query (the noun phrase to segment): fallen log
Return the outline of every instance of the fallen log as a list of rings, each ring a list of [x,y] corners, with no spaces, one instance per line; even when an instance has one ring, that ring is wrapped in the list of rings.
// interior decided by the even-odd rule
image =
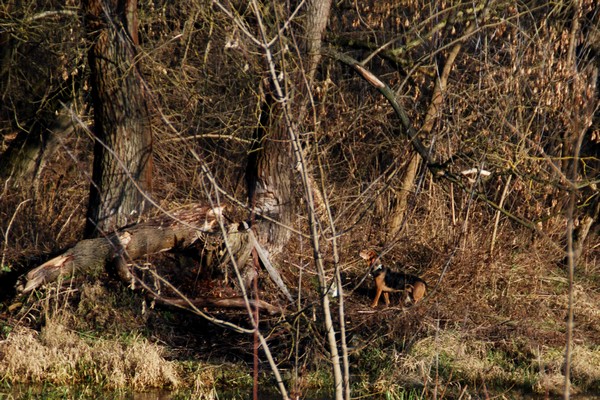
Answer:
[[[210,307],[219,308],[225,308],[246,309],[246,303],[243,297],[220,298],[214,297],[198,297],[189,299],[173,298],[169,298],[153,295],[151,297],[158,305],[168,305],[186,309],[188,309],[190,304],[198,308]],[[258,308],[265,311],[272,315],[279,313],[282,310],[262,300],[249,299],[248,301],[252,309]]]
[[[65,277],[78,274],[95,275],[100,274],[110,263],[114,264],[121,279],[128,281],[130,274],[123,260],[135,260],[145,255],[152,254],[189,246],[197,240],[202,240],[207,234],[219,232],[219,221],[222,217],[224,207],[217,207],[213,208],[203,205],[195,204],[185,208],[130,227],[123,228],[107,236],[93,239],[82,240],[62,254],[31,270],[25,277],[25,284],[17,289],[25,293],[29,292],[46,283],[54,281],[61,277]]]
[[[161,252],[182,250],[188,248],[198,241],[206,244],[209,235],[221,234],[218,220],[223,218],[224,207],[211,207],[196,204],[165,214],[142,223],[121,229],[104,237],[83,240],[60,255],[51,259],[27,273],[24,282],[16,289],[24,293],[30,292],[49,282],[75,275],[97,276],[109,266],[113,267],[122,281],[140,283],[131,274],[128,264],[144,256]],[[271,265],[266,252],[256,240],[246,223],[228,225],[227,239],[238,264],[244,265],[250,254],[252,248],[256,248],[271,278],[289,301],[293,300],[278,271]],[[230,308],[240,308],[244,303],[238,299],[216,299],[203,298],[194,300],[200,306],[208,306]],[[260,302],[252,305],[272,313],[279,311],[268,303]]]

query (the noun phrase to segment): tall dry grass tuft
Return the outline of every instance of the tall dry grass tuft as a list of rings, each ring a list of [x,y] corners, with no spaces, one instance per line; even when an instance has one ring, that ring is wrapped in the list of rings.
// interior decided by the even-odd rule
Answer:
[[[3,361],[0,365],[0,377],[11,382],[41,382],[59,385],[70,385],[78,383],[101,385],[108,389],[127,389],[142,390],[154,387],[178,387],[181,381],[176,365],[164,358],[164,349],[138,336],[126,340],[120,339],[102,339],[80,336],[67,328],[55,319],[49,319],[40,333],[21,326],[17,327],[0,346]]]
[[[525,357],[517,342],[512,343],[513,348],[499,346],[492,341],[479,339],[464,332],[448,330],[440,330],[437,335],[424,338],[417,342],[407,354],[397,358],[393,376],[382,377],[377,381],[386,382],[425,382],[427,391],[436,389],[438,393],[459,382],[469,382],[473,388],[485,386],[491,390],[499,385],[505,388],[509,386],[526,392],[560,394],[563,388],[564,378],[563,371],[564,355],[560,347],[545,347]],[[571,376],[575,390],[590,393],[597,391],[600,386],[600,350],[596,346],[575,345],[573,349]]]

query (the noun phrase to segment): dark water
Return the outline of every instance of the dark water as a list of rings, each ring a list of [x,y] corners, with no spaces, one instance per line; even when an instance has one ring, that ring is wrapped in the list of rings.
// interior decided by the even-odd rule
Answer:
[[[174,391],[157,389],[144,392],[136,392],[123,390],[113,391],[97,390],[99,389],[89,386],[76,386],[62,387],[50,385],[36,384],[27,385],[23,384],[17,385],[8,385],[0,386],[0,400],[11,400],[42,399],[47,400],[70,399],[85,400],[90,399],[109,400],[184,400],[196,398],[191,391],[187,390]],[[232,389],[231,392],[217,392],[215,399],[252,399],[252,393],[245,393]],[[259,399],[264,400],[270,400],[281,399],[279,392],[271,391],[266,392],[259,392]],[[327,400],[331,397],[301,397],[306,400]]]
[[[108,391],[100,391],[88,386],[60,387],[49,385],[24,385],[20,384],[0,388],[0,400],[19,399],[19,400],[32,399],[56,400],[61,399],[98,399],[102,400],[107,399],[126,400],[174,400],[178,398],[182,399],[189,398],[184,395],[181,397],[174,396],[174,392],[165,390],[153,390],[146,392]]]
[[[185,400],[196,398],[191,391],[174,391],[157,389],[144,392],[122,391],[100,391],[90,386],[80,386],[60,387],[49,385],[20,385],[8,385],[0,386],[0,400],[11,400],[42,399],[46,400],[63,399],[75,399],[82,400],[86,399],[113,400]],[[501,394],[489,397],[494,399],[527,400],[560,400],[563,396],[525,395],[519,392],[506,391]],[[252,399],[252,392],[245,394],[232,388],[232,392],[217,392],[215,399]],[[277,400],[282,398],[278,391],[259,391],[259,400]],[[600,394],[588,394],[570,396],[572,400],[593,400],[600,399]],[[329,400],[332,396],[309,396],[300,397],[304,400]],[[367,399],[386,399],[386,395],[380,394],[378,395],[360,397]],[[469,397],[473,400],[478,397]],[[413,399],[409,395],[407,399]]]

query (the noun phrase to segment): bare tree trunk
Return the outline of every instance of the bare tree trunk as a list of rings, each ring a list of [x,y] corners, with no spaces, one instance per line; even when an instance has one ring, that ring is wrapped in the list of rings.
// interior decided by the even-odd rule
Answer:
[[[321,49],[322,37],[328,22],[331,6],[331,0],[307,0],[307,7],[305,29],[305,41],[306,53],[308,57],[308,67],[306,71],[308,85],[312,85],[315,73],[321,58]]]
[[[289,227],[292,221],[292,217],[295,204],[291,195],[291,176],[292,166],[289,142],[284,127],[281,122],[281,110],[270,90],[265,89],[259,122],[255,132],[246,170],[246,179],[249,204],[252,208],[252,219],[261,220],[261,224],[253,224],[258,240],[267,250],[272,255],[277,254],[289,239],[291,233]]]
[[[103,231],[108,232],[137,220],[145,208],[143,192],[151,190],[152,168],[152,135],[146,98],[136,64],[137,26],[137,0],[85,0],[84,4],[87,31],[92,43],[89,53],[91,72],[92,97],[94,106],[94,130],[95,138],[93,173],[87,217],[86,237],[94,236]]]
[[[285,123],[282,119],[282,110],[277,100],[278,94],[274,93],[272,84],[263,83],[264,89],[264,100],[261,106],[261,114],[248,160],[246,175],[249,202],[257,216],[267,216],[266,224],[261,224],[257,232],[260,243],[265,244],[270,252],[277,253],[289,239],[290,235],[289,227],[291,222],[295,203],[291,194],[292,166],[290,144]],[[328,21],[332,0],[308,0],[304,45],[309,61],[307,75],[298,74],[295,86],[307,90],[300,90],[301,96],[295,100],[298,107],[298,124],[303,119],[308,101],[307,93],[312,83],[315,72],[321,57],[321,39]],[[275,78],[271,76],[266,82]],[[268,221],[273,218],[275,222]]]
[[[408,199],[410,192],[413,188],[418,169],[421,163],[421,159],[419,155],[411,151],[412,156],[406,171],[405,171],[400,190],[396,197],[396,204],[390,215],[389,233],[392,238],[400,231],[406,211],[407,211]]]
[[[321,49],[322,45],[322,41],[329,18],[331,6],[331,0],[309,0],[307,3],[306,17],[304,27],[304,48],[308,62],[306,69],[299,71],[297,80],[300,95],[297,101],[299,111],[297,120],[300,125],[303,122],[312,102],[311,95],[315,80],[316,72],[322,57]],[[312,175],[308,175],[309,182],[314,194],[314,199],[318,217],[325,217],[327,207],[324,201],[324,196],[319,186],[315,183]],[[318,132],[318,124],[314,129]]]

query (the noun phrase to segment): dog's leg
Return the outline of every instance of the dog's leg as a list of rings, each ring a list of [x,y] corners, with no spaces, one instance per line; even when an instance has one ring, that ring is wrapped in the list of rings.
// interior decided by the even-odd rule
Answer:
[[[376,308],[378,306],[378,302],[381,294],[382,292],[382,287],[381,289],[379,285],[376,285],[376,294],[374,299],[371,305],[372,308]],[[385,295],[384,296],[385,298]]]
[[[389,306],[390,302],[389,297],[389,293],[387,292],[385,292],[383,293],[386,306],[390,307]]]
[[[412,304],[414,299],[413,300],[414,287],[411,285],[407,285],[405,289],[405,293],[403,306],[407,304],[408,303]]]

